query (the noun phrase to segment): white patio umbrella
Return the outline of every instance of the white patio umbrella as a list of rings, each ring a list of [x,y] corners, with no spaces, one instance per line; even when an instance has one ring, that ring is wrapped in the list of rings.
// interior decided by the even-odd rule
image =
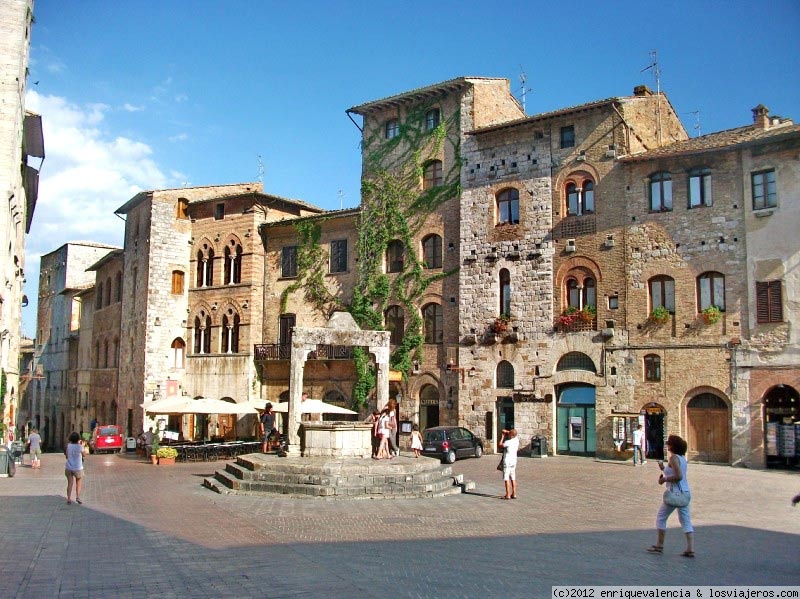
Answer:
[[[157,400],[153,402],[146,402],[140,405],[148,412],[159,414],[253,414],[257,413],[255,408],[248,403],[236,403],[200,397],[196,399],[190,398],[180,398]]]
[[[307,413],[322,414],[326,413],[341,414],[357,414],[358,412],[345,408],[324,402],[318,399],[308,399],[305,401],[301,401],[301,413]],[[276,402],[272,404],[273,412],[280,413],[288,413],[288,402]],[[263,411],[265,407],[266,401],[250,399],[245,405],[252,406],[259,411]]]

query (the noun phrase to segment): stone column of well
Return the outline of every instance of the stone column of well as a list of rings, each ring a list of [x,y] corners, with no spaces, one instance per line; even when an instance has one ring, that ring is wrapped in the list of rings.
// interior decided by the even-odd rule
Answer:
[[[375,358],[377,369],[376,385],[377,401],[377,409],[380,410],[388,403],[389,397],[389,361],[390,347],[369,347],[369,352],[373,354]]]
[[[301,454],[299,430],[301,422],[301,404],[304,375],[304,366],[308,355],[316,346],[293,342],[291,355],[290,370],[289,399],[288,424],[287,455],[299,458]]]

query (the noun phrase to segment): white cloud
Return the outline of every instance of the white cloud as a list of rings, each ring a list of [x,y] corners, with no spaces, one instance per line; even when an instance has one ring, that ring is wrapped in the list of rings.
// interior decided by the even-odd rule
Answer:
[[[152,158],[152,150],[146,143],[129,137],[115,136],[105,119],[111,108],[104,104],[77,105],[61,97],[44,95],[29,89],[26,96],[26,108],[42,115],[46,156],[40,175],[39,194],[30,234],[26,241],[26,292],[31,300],[36,297],[35,283],[38,279],[39,257],[56,249],[68,241],[87,240],[121,246],[124,232],[124,222],[113,212],[141,190],[165,188],[174,178],[166,176]]]
[[[128,112],[139,112],[144,110],[144,106],[139,106],[133,105],[129,103],[125,103],[123,106],[123,109]]]
[[[178,94],[174,99],[176,103],[180,103],[184,102],[188,100],[188,95],[184,94]]]
[[[188,139],[188,135],[185,133],[181,133],[176,135],[175,135],[168,138],[170,142],[180,142],[185,141]]]

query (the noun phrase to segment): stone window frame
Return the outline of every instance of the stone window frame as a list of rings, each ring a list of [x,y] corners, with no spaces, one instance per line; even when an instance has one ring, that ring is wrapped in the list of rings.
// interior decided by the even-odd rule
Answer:
[[[495,194],[495,220],[496,226],[509,225],[518,225],[520,222],[520,191],[515,187],[504,187]],[[503,216],[504,211],[508,213]]]
[[[441,160],[433,159],[426,162],[423,166],[423,172],[422,189],[425,191],[439,187],[443,184],[443,164]]]
[[[650,173],[647,180],[647,192],[649,211],[653,213],[666,212],[672,212],[674,207],[674,198],[671,172],[664,170]],[[657,196],[655,193],[656,189],[658,192]]]
[[[713,305],[719,308],[721,312],[725,312],[725,275],[717,271],[706,271],[697,276],[696,281],[696,299],[698,313]],[[721,298],[719,298],[715,292],[715,282],[721,278]],[[709,281],[708,286],[708,290],[706,293],[703,289],[705,281]],[[707,301],[702,298],[705,294],[709,295]]]
[[[170,358],[170,368],[175,369],[185,369],[186,343],[182,337],[176,337],[171,343],[169,356]]]
[[[687,172],[687,208],[691,210],[705,206],[709,207],[713,205],[712,180],[712,171],[708,166],[692,167]]]
[[[660,382],[662,379],[661,356],[657,354],[648,354],[643,357],[644,380],[648,382]]]
[[[751,186],[752,206],[754,211],[774,209],[778,206],[777,182],[774,168],[770,168],[751,172]],[[762,191],[757,194],[759,187]]]
[[[206,355],[211,353],[212,343],[212,333],[214,326],[210,313],[206,312],[206,308],[201,308],[196,314],[192,321],[193,325],[193,342],[192,346],[194,355]],[[208,331],[207,335],[203,335],[203,331]]]
[[[444,318],[442,304],[435,302],[430,302],[421,307],[421,314],[423,323],[424,344],[443,344],[443,322]]]
[[[506,268],[501,268],[498,274],[499,306],[499,317],[511,317],[511,312],[512,294],[511,275],[510,270]]]
[[[437,233],[431,233],[423,237],[421,242],[423,261],[423,267],[426,269],[441,269],[443,262],[443,241],[442,236]]]

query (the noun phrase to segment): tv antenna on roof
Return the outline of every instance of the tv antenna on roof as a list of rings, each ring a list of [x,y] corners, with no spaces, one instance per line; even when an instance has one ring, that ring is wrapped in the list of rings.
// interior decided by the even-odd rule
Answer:
[[[521,72],[519,76],[521,87],[521,101],[523,112],[526,112],[526,95],[528,91],[532,91],[532,89],[526,87],[527,79],[526,73],[521,65],[520,66]]]
[[[688,114],[694,115],[695,119],[695,124],[694,122],[693,128],[695,131],[698,138],[701,134],[701,120],[700,115],[701,113],[699,109],[694,111],[690,111]]]
[[[261,155],[259,153],[257,156],[258,178],[259,183],[263,183],[264,168]]]
[[[657,50],[652,50],[650,54],[652,61],[650,65],[640,71],[641,73],[652,69],[656,83],[657,103],[656,107],[657,111],[657,126],[658,140],[659,148],[662,144],[661,105],[660,80],[660,71],[657,56]]]

